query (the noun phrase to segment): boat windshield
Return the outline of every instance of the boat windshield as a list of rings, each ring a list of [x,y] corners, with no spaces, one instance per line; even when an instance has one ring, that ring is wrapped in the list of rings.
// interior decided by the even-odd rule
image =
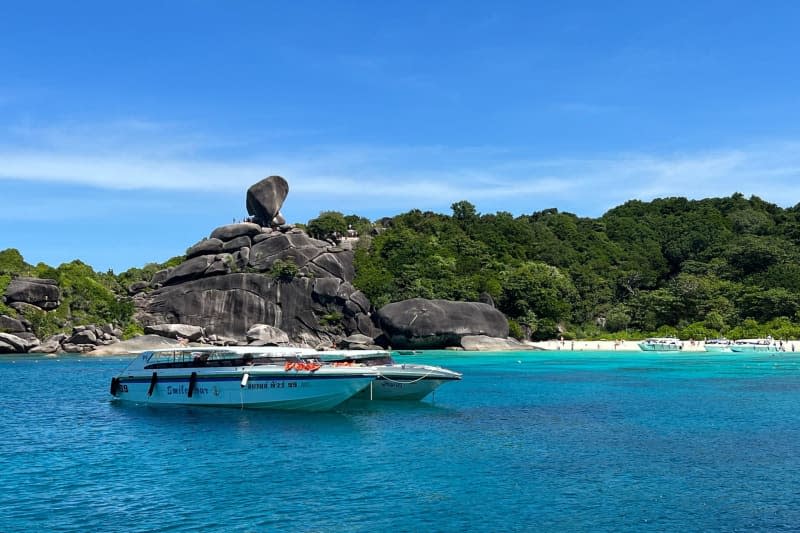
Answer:
[[[251,351],[224,349],[211,350],[175,349],[177,350],[162,350],[150,352],[144,363],[144,369],[175,368],[240,366],[274,364],[282,364],[289,360],[297,360],[299,355],[285,351],[273,351],[255,350]]]
[[[341,362],[345,363],[350,362],[371,366],[384,365],[389,365],[394,364],[394,361],[389,353],[384,352],[378,353],[366,353],[362,354],[356,353],[328,353],[322,352],[319,356],[320,360],[326,362],[337,363]]]

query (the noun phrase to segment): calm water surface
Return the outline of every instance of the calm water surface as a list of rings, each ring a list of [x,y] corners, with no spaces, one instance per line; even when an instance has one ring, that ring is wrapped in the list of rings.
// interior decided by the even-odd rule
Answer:
[[[5,356],[0,359],[0,521],[1,531],[543,531],[732,531],[800,529],[800,356],[609,353],[543,353],[465,355],[434,352],[400,359],[440,364],[464,373],[464,381],[441,386],[434,398],[420,403],[350,403],[329,414],[302,414],[206,408],[157,408],[116,404],[108,394],[109,379],[128,364],[125,358],[94,359]]]

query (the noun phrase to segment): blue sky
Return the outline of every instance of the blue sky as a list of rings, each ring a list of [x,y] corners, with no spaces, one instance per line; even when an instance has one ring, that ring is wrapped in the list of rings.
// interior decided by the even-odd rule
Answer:
[[[516,215],[551,208],[594,217],[627,200],[673,196],[700,197],[753,194],[786,207],[800,203],[800,79],[798,75],[800,3],[794,2],[357,2],[4,2],[0,1],[0,248],[18,247],[28,262],[55,265],[78,258],[98,269],[119,271],[175,256],[219,226],[245,216],[245,189],[267,175],[284,175],[291,191],[282,211],[290,222],[304,222],[329,209],[376,219],[416,208],[448,213],[453,202],[468,199],[481,212],[509,211]]]

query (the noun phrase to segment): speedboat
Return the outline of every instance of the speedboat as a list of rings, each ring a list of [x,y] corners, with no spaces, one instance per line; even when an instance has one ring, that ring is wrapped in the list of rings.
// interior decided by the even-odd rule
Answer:
[[[329,410],[368,387],[379,374],[372,366],[338,366],[315,363],[311,357],[317,351],[310,349],[272,347],[181,347],[173,349],[162,349],[142,352],[125,370],[112,379],[110,389],[112,396],[121,401],[150,404],[188,405],[314,411]],[[302,358],[312,359],[305,363]]]
[[[376,400],[403,400],[416,401],[421,400],[445,382],[462,380],[462,374],[437,366],[396,363],[391,356],[390,352],[382,350],[335,350],[317,353],[321,362],[340,368],[364,366],[375,370],[378,374],[373,384],[355,395],[354,398]]]
[[[776,343],[774,341],[770,336],[766,338],[744,339],[736,340],[731,346],[731,351],[738,353],[763,352],[776,352],[783,351],[783,346]]]
[[[682,343],[678,338],[670,337],[662,337],[660,338],[649,338],[638,344],[641,350],[646,351],[656,351],[660,352],[665,351],[678,351],[682,349]]]
[[[731,346],[734,342],[725,338],[719,338],[717,339],[709,339],[704,342],[704,350],[707,352],[717,353],[726,352],[731,352]]]

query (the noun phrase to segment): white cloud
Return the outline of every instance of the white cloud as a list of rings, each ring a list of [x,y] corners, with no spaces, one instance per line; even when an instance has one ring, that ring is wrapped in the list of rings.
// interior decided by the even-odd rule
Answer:
[[[453,201],[462,200],[520,213],[550,206],[593,217],[626,200],[673,196],[700,197],[727,196],[734,192],[757,195],[781,205],[793,205],[799,201],[800,155],[799,142],[773,142],[727,149],[678,154],[614,154],[585,158],[535,158],[521,150],[493,147],[402,146],[313,146],[256,154],[249,148],[232,155],[217,155],[238,143],[197,134],[185,134],[179,126],[140,120],[130,120],[90,126],[59,125],[46,128],[18,127],[9,131],[6,143],[0,137],[0,179],[43,183],[54,182],[116,190],[177,190],[241,192],[267,174],[281,174],[288,178],[293,194],[308,198],[369,199],[369,209],[417,207],[446,210]]]

